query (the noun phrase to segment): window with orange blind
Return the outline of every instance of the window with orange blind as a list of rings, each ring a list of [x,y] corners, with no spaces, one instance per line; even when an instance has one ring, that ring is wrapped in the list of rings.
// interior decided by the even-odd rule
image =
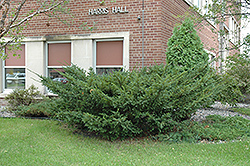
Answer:
[[[5,51],[8,55],[4,63],[4,75],[5,79],[4,84],[5,89],[17,89],[15,88],[24,89],[25,87],[25,78],[26,74],[25,69],[25,46],[23,43],[18,50],[12,50],[10,51],[6,49],[6,51]],[[14,56],[15,55],[17,56]]]
[[[47,64],[48,76],[55,81],[66,83],[68,81],[57,71],[64,72],[63,66],[66,66],[71,65],[71,43],[69,42],[65,42],[67,43],[47,43]]]
[[[96,73],[99,74],[104,74],[111,73],[114,71],[122,71],[123,65],[123,41],[121,40],[117,40],[119,41],[96,41]]]

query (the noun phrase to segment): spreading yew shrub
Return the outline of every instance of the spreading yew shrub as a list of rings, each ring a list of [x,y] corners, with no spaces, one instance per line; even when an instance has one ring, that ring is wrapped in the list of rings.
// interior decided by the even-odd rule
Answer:
[[[198,65],[190,70],[184,71],[170,67],[170,65],[156,65],[152,67],[145,68],[138,70],[119,72],[115,72],[105,75],[96,75],[92,70],[88,73],[75,65],[69,67],[65,67],[65,73],[60,73],[68,79],[68,83],[64,84],[60,82],[55,82],[51,79],[40,75],[42,83],[50,89],[53,93],[58,94],[57,107],[53,114],[57,118],[71,125],[76,125],[81,128],[100,134],[110,139],[123,138],[139,136],[155,135],[161,133],[165,133],[174,129],[175,124],[182,121],[190,118],[190,116],[208,100],[212,94],[219,90],[220,80],[209,81],[208,86],[203,84],[213,77],[213,71],[206,70],[207,74],[200,76],[200,79],[195,79],[206,67],[203,65]]]

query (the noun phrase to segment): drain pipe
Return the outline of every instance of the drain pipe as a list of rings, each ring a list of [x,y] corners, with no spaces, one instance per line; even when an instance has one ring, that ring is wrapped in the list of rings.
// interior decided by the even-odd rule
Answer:
[[[144,66],[144,0],[142,0],[142,69]]]

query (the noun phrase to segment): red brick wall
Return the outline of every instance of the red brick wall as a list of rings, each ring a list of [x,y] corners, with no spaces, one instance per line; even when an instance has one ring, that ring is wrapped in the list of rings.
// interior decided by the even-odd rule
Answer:
[[[72,15],[75,17],[74,22],[74,27],[69,27],[59,22],[55,19],[49,20],[44,14],[38,17],[30,22],[30,26],[24,31],[24,36],[38,36],[51,35],[74,34],[104,33],[111,32],[130,32],[130,68],[141,64],[142,36],[142,20],[138,21],[137,18],[139,15],[142,16],[142,2],[137,0],[126,0],[128,1],[118,0],[114,3],[108,2],[103,6],[100,6],[99,1],[81,0],[73,0],[69,5]],[[161,25],[160,23],[161,19],[160,14],[161,16],[161,0],[146,0],[145,3],[145,65],[148,65],[154,63],[153,59],[159,64],[162,60],[161,45],[162,42],[160,37],[161,31]],[[126,6],[129,13],[123,14],[113,14],[93,16],[88,16],[89,9],[106,7],[110,8],[114,6]],[[91,27],[93,24],[93,22],[96,22],[96,29],[93,31],[84,30],[77,28],[84,22],[88,22]],[[67,20],[69,16],[63,17]]]
[[[99,33],[116,32],[130,32],[130,67],[141,65],[142,35],[142,21],[137,20],[138,15],[142,16],[142,0],[117,0],[113,3],[107,1],[104,6],[100,6],[99,1],[89,0],[71,0],[70,4],[68,5],[71,10],[72,16],[74,16],[73,22],[73,26],[68,26],[60,22],[54,18],[50,19],[43,14],[30,21],[28,28],[23,31],[23,35],[27,37],[36,36],[54,35]],[[165,51],[167,47],[167,41],[169,37],[171,37],[173,28],[177,21],[175,16],[184,14],[188,10],[189,6],[184,0],[145,0],[145,66],[152,64],[165,62]],[[129,13],[121,14],[113,14],[109,13],[108,15],[89,16],[89,9],[94,9],[108,7],[110,12],[112,6],[126,6]],[[217,43],[210,36],[217,37],[211,34],[209,27],[205,27],[199,34],[206,47],[217,47]],[[84,22],[88,22],[88,26],[93,26],[93,22],[97,23],[94,31],[85,30],[77,28]],[[33,8],[34,9],[37,7],[36,0],[31,0],[26,5],[23,11]],[[61,15],[62,18],[66,20],[73,19],[68,15]]]

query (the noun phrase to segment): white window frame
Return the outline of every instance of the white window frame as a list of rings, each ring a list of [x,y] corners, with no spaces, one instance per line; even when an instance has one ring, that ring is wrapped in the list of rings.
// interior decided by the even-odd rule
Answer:
[[[23,66],[5,66],[5,60],[3,60],[3,67],[2,65],[3,70],[2,72],[3,78],[2,82],[3,92],[4,94],[8,94],[12,92],[13,92],[14,89],[6,89],[5,86],[6,83],[5,82],[6,77],[5,76],[5,70],[9,68],[13,68],[16,69],[20,68],[24,68],[25,72],[25,74],[26,76],[27,74],[27,51],[26,52],[27,48],[27,44],[23,43],[19,43],[22,45],[24,45],[25,51],[25,65]],[[25,76],[25,81],[24,89],[28,88],[26,87],[27,85],[27,77]],[[5,50],[3,54],[5,55]]]
[[[229,38],[231,42],[235,45],[239,43],[240,41],[240,26],[236,19],[232,16],[229,18]]]
[[[96,74],[96,69],[99,68],[123,68],[123,72],[125,68],[125,66],[126,66],[124,62],[126,61],[124,54],[125,56],[125,45],[124,38],[108,38],[106,39],[95,39],[94,42],[94,48],[93,46],[94,50],[93,49],[94,56],[94,60],[93,58],[94,64],[94,71]],[[97,50],[96,43],[99,42],[104,42],[106,41],[122,41],[123,43],[123,65],[98,65],[97,67],[96,62],[96,48]]]
[[[73,55],[73,50],[72,41],[68,40],[64,40],[66,41],[47,41],[45,45],[46,62],[46,70],[45,74],[46,72],[46,77],[49,77],[49,69],[58,68],[62,68],[66,66],[49,66],[48,63],[48,58],[49,60],[48,55],[48,45],[51,44],[55,44],[59,43],[57,44],[64,43],[70,43],[71,45],[71,63],[73,59],[72,53]],[[51,94],[51,90],[50,92],[46,86],[46,93],[49,95],[56,95],[52,93]],[[72,66],[72,63],[71,64]]]
[[[203,4],[203,0],[193,0],[193,4],[200,9],[203,10],[204,5]]]
[[[73,49],[72,46],[72,42],[70,41],[50,41],[46,42],[45,50],[46,56],[46,77],[50,76],[49,75],[48,70],[52,68],[62,68],[66,66],[49,66],[48,63],[48,45],[51,44],[55,44],[59,43],[57,44],[64,43],[70,43],[71,44],[71,63],[73,59],[72,58],[73,58],[72,53]]]
[[[212,4],[212,0],[185,0],[190,6],[194,6],[198,8],[199,9],[200,9],[199,15],[200,14],[202,15],[207,13],[208,12],[208,8],[207,10],[209,4]],[[212,19],[213,20],[207,19],[208,23],[210,23],[212,26],[216,28],[215,21]]]
[[[188,0],[190,1],[186,0],[186,2],[190,5],[192,5],[196,7],[202,11],[202,14],[204,14],[208,12],[208,9],[207,9],[210,4],[212,4],[212,0]]]

